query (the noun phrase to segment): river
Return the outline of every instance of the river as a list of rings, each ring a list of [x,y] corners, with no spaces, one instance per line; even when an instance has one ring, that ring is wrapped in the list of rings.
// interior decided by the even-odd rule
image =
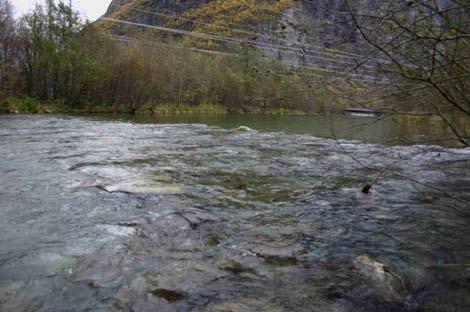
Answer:
[[[171,117],[156,119],[46,115],[2,115],[0,121],[0,311],[470,311],[470,149],[453,148],[428,129],[360,118],[240,116],[236,117]],[[362,194],[361,189],[371,181],[375,182],[369,194]]]

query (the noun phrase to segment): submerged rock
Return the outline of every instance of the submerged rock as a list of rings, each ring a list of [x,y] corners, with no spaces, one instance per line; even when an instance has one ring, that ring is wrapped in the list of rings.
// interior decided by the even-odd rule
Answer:
[[[4,305],[8,302],[13,302],[18,294],[26,287],[26,284],[22,282],[14,282],[9,284],[1,285],[0,283],[0,307]]]
[[[374,259],[369,254],[363,254],[354,259],[353,263],[356,270],[372,283],[377,289],[380,289],[384,298],[401,301],[407,291],[407,285],[408,283],[405,278],[397,273],[389,266]]]
[[[301,255],[305,253],[304,247],[293,239],[289,238],[280,238],[276,239],[272,238],[263,238],[247,244],[243,246],[253,254],[264,259],[268,264],[275,265],[294,265],[298,263]]]
[[[147,282],[145,278],[140,276],[135,279],[128,285],[124,285],[117,293],[113,298],[122,302],[132,302],[135,298],[140,297],[144,297],[149,291],[151,287]]]
[[[130,236],[137,235],[137,229],[133,227],[117,225],[99,225],[98,228],[101,229],[108,234],[113,236],[128,237]]]
[[[187,210],[176,210],[157,217],[151,220],[147,220],[147,223],[141,226],[147,237],[156,243],[173,247],[179,249],[190,250],[204,247],[214,232],[221,232],[223,225],[219,219],[212,215],[196,209],[189,209]]]
[[[176,291],[167,289],[159,288],[151,291],[151,294],[157,297],[162,298],[169,302],[173,302],[180,301],[186,298],[188,296],[187,295],[181,292]]]
[[[201,248],[205,246],[212,246],[217,245],[220,241],[224,225],[221,220],[212,215],[196,209],[187,209],[185,210],[173,210],[162,214],[154,213],[150,213],[147,217],[131,221],[125,221],[112,225],[107,225],[103,224],[98,226],[99,229],[113,236],[122,237],[137,237],[149,239],[156,245],[162,245],[182,250],[192,250],[196,248]]]
[[[251,273],[256,274],[256,270],[253,268],[244,266],[239,262],[234,260],[230,260],[224,259],[218,262],[218,264],[219,268],[229,272],[236,275],[244,273]]]
[[[431,251],[431,254],[437,266],[447,265],[456,263],[456,260],[452,253],[448,248],[444,246],[441,246]]]

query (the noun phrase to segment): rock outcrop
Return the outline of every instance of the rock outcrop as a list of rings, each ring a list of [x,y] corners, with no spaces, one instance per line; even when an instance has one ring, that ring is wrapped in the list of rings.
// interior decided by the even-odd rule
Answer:
[[[110,18],[123,19],[144,24],[162,26],[230,37],[237,37],[251,43],[254,47],[262,49],[265,56],[286,61],[293,65],[315,64],[327,70],[338,70],[348,64],[357,62],[360,58],[359,54],[367,49],[366,43],[362,41],[347,13],[348,9],[345,0],[322,1],[269,0],[259,1],[248,1],[242,5],[239,1],[203,0],[170,1],[164,0],[144,1],[140,0],[113,0],[105,16]],[[363,12],[370,12],[378,9],[381,1],[354,0],[350,1],[352,9]],[[284,46],[295,47],[295,50],[282,48]],[[197,40],[197,44],[204,45],[203,40]],[[171,38],[179,36],[170,34]],[[175,15],[176,19],[170,17]]]

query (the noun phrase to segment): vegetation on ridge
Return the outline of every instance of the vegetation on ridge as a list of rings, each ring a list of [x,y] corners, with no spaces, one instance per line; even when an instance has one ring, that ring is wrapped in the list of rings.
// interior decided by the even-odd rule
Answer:
[[[209,105],[218,113],[222,111],[219,107],[224,107],[226,112],[275,112],[279,113],[297,110],[309,113],[319,112],[332,106],[331,98],[322,87],[312,85],[310,79],[304,79],[277,62],[264,60],[254,49],[244,48],[240,57],[204,54],[181,47],[155,42],[144,35],[129,42],[115,41],[105,30],[93,24],[83,24],[78,14],[61,2],[56,5],[53,0],[48,0],[45,7],[38,6],[35,11],[25,16],[18,22],[10,21],[11,33],[2,39],[6,50],[11,51],[0,60],[3,67],[10,69],[1,75],[0,99],[3,103],[0,107],[3,111],[25,111],[43,111],[33,105],[22,105],[23,101],[12,100],[12,96],[35,99],[35,103],[56,103],[50,109],[121,112],[170,113],[178,111],[197,112],[202,110],[194,109],[172,110],[163,108],[173,104],[181,107]]]

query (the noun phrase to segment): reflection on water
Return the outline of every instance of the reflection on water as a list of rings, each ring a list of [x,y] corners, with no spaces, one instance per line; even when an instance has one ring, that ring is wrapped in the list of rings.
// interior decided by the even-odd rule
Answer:
[[[420,145],[399,146],[374,144],[398,136],[410,138],[417,133],[392,124],[372,126],[359,137],[366,142],[341,140],[341,149],[335,140],[328,139],[328,119],[295,117],[286,124],[284,118],[247,116],[231,119],[160,120],[165,124],[134,123],[119,119],[48,116],[0,116],[0,310],[11,311],[348,311],[465,311],[470,305],[470,231],[469,226],[470,150]],[[369,196],[359,191],[386,167]],[[337,128],[354,126],[362,121],[335,120]],[[242,125],[264,131],[237,128]]]

